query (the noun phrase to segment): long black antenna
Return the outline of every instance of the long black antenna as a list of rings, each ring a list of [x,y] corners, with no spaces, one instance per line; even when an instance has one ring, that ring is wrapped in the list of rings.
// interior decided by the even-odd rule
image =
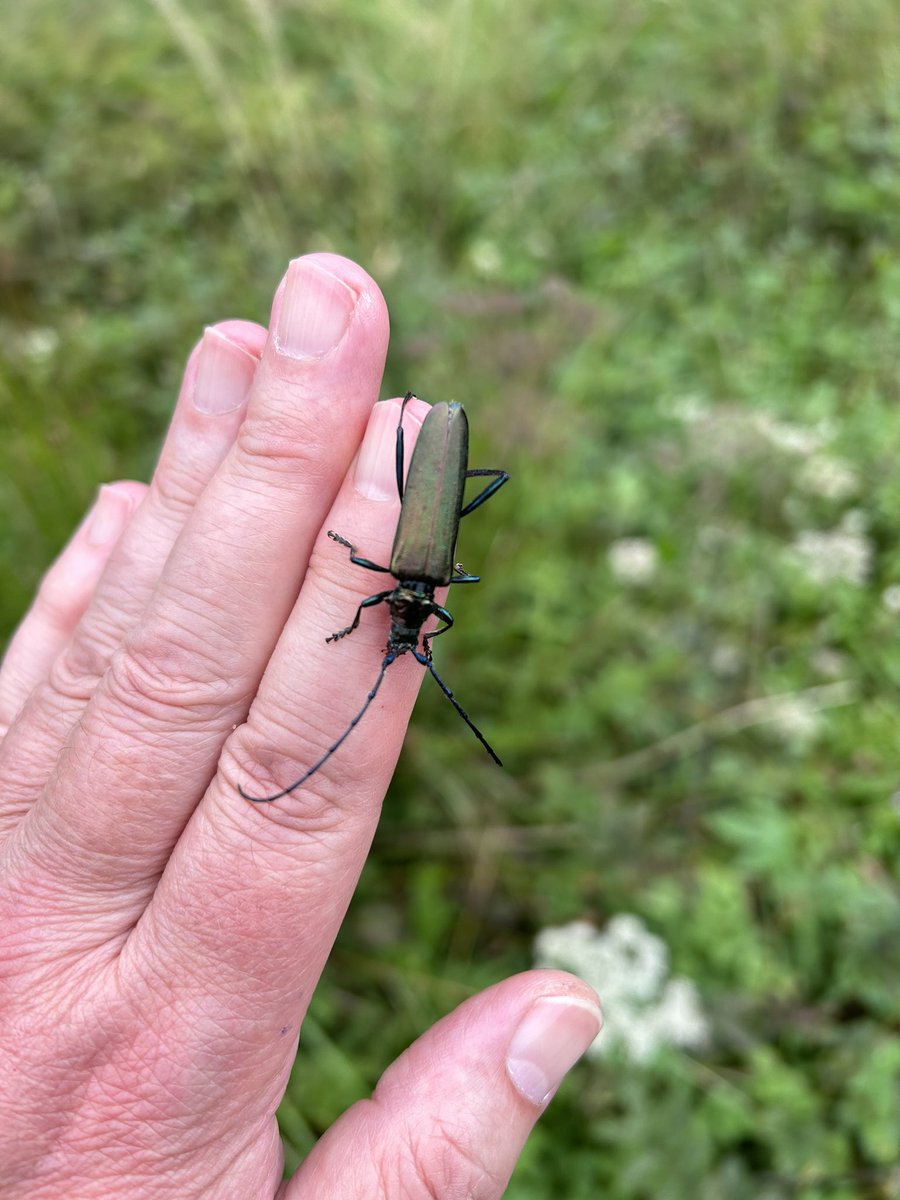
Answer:
[[[413,649],[414,658],[427,668],[438,684],[442,691],[497,765],[502,766],[502,762],[485,738],[456,699],[453,693],[437,673],[429,656]]]
[[[279,799],[291,793],[303,784],[322,767],[341,746],[362,718],[379,690],[387,669],[395,660],[398,655],[389,652],[383,660],[379,674],[362,707],[341,736],[298,780],[285,789],[267,797],[255,797],[246,793],[239,784],[238,791],[243,798],[254,803],[268,803]]]

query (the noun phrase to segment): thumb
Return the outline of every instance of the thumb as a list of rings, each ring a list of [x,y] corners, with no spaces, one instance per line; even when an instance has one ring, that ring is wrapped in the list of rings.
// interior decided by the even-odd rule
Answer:
[[[285,1200],[436,1200],[491,1200],[502,1195],[531,1128],[567,1072],[598,1035],[602,1021],[596,995],[578,979],[557,971],[532,971],[502,982],[466,1002],[423,1035],[386,1070],[371,1099],[355,1103],[322,1137],[286,1188]]]

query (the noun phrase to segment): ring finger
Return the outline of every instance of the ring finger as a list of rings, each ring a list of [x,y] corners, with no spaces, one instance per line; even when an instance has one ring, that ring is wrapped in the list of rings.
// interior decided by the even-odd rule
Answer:
[[[26,694],[14,683],[19,652],[32,659],[37,620],[25,622],[17,649],[14,643],[2,673],[22,710],[0,747],[0,774],[5,784],[0,805],[0,830],[7,832],[33,803],[53,771],[59,752],[90,699],[116,648],[141,615],[175,541],[197,499],[232,445],[243,417],[246,400],[266,335],[263,328],[245,321],[228,321],[208,329],[188,360],[177,406],[148,493],[110,555],[109,560],[78,626],[42,657],[41,671],[33,660]],[[48,573],[47,583],[53,586],[63,561]]]

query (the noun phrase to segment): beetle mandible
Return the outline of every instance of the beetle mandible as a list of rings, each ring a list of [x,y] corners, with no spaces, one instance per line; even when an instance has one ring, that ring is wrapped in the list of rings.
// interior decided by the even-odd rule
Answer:
[[[350,561],[360,567],[392,575],[397,586],[374,594],[361,602],[351,624],[326,638],[327,642],[336,642],[357,629],[364,609],[387,603],[392,619],[385,654],[377,678],[363,705],[338,740],[292,785],[268,797],[251,797],[239,786],[240,795],[255,803],[271,802],[289,794],[313,776],[342,745],[375,699],[388,667],[400,656],[409,652],[425,667],[497,765],[503,764],[438,674],[432,662],[432,639],[452,628],[454,621],[449,611],[435,600],[435,589],[446,585],[479,582],[480,577],[468,574],[453,560],[460,521],[494,495],[509,479],[508,473],[498,469],[468,469],[468,422],[464,408],[459,402],[440,402],[431,407],[423,422],[404,484],[404,409],[415,393],[407,392],[403,399],[396,437],[396,478],[401,507],[389,566],[381,566],[357,554],[356,546],[330,529],[327,536],[350,551]],[[466,478],[491,477],[491,481],[466,505],[463,499]],[[433,615],[443,623],[430,633],[421,634],[424,623]]]

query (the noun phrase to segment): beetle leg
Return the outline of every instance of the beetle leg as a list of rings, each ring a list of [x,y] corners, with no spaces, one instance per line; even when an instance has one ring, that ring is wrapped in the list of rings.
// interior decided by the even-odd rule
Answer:
[[[356,554],[356,548],[348,541],[333,531],[329,530],[327,536],[336,542],[350,550],[350,561],[354,564],[371,570],[390,574],[390,568],[381,566],[376,564],[370,560],[361,557]]]
[[[480,577],[471,575],[467,573],[461,563],[454,564],[454,570],[458,573],[450,579],[449,583],[469,583],[480,582]]]
[[[404,492],[404,434],[402,422],[405,408],[410,399],[416,398],[412,391],[407,391],[403,399],[397,430],[395,454],[396,478],[399,498],[402,502]]]
[[[509,480],[508,472],[496,469],[472,469],[466,471],[466,478],[489,476],[494,477],[492,482],[486,487],[471,501],[461,509],[460,518],[468,514],[485,502],[493,495]]]
[[[430,661],[431,656],[431,642],[435,637],[448,631],[454,625],[454,619],[448,610],[441,606],[435,604],[433,611],[436,616],[445,623],[443,626],[429,633],[423,635],[422,640],[424,651]]]
[[[349,626],[329,636],[325,639],[327,643],[336,641],[350,634],[358,627],[363,609],[374,606],[385,601],[393,594],[392,590],[385,591],[372,595],[360,604],[353,621]]]

